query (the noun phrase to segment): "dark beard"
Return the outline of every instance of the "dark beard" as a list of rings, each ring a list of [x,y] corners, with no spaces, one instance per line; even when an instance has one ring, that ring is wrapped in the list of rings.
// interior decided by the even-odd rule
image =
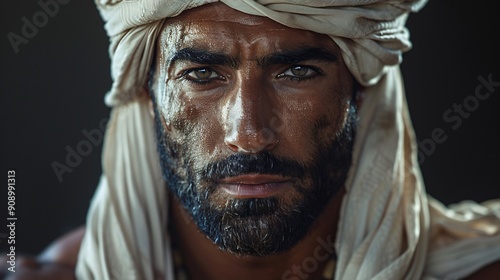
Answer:
[[[193,219],[198,228],[221,249],[238,255],[257,256],[266,256],[286,252],[298,243],[307,233],[316,219],[345,182],[351,162],[356,123],[356,113],[354,107],[350,108],[347,122],[337,137],[328,143],[321,143],[319,133],[330,124],[327,120],[319,120],[314,127],[316,150],[312,162],[305,164],[266,152],[255,154],[233,154],[225,159],[210,163],[199,171],[194,169],[188,141],[178,143],[171,140],[164,130],[156,104],[154,104],[156,128],[160,158],[164,178],[168,186]],[[270,174],[293,178],[293,195],[288,198],[276,197],[237,199],[230,199],[221,206],[213,203],[213,195],[217,188],[218,179],[251,173]]]

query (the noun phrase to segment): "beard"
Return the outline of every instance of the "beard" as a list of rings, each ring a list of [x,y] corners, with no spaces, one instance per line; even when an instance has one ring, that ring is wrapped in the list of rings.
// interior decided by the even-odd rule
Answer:
[[[196,158],[191,150],[194,138],[187,133],[183,141],[175,141],[168,136],[162,123],[157,104],[154,104],[156,129],[160,159],[163,175],[169,189],[176,197],[202,233],[221,249],[239,256],[267,256],[286,252],[304,238],[315,221],[332,198],[344,185],[351,162],[356,123],[356,114],[354,106],[350,107],[347,119],[341,131],[332,139],[321,141],[320,131],[331,124],[325,118],[315,123],[313,131],[315,146],[314,153],[311,161],[304,163],[285,157],[275,155],[268,151],[255,154],[236,153],[226,158],[211,162],[200,168],[195,168]],[[245,174],[269,174],[292,178],[292,189],[281,195],[262,198],[234,198],[220,195],[217,180]]]

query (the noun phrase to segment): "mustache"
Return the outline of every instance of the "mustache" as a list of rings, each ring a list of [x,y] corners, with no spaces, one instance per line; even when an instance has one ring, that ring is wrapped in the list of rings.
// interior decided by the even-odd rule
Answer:
[[[285,177],[292,177],[300,179],[304,178],[307,172],[307,169],[305,165],[293,160],[271,154],[268,150],[257,154],[234,154],[224,159],[210,163],[200,170],[200,175],[205,179],[214,182],[225,178],[248,174],[258,174],[279,175]]]

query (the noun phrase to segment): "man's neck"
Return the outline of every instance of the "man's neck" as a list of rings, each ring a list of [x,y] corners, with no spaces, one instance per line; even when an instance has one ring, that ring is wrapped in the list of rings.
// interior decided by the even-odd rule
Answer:
[[[185,268],[192,280],[205,279],[257,279],[261,280],[274,279],[320,279],[327,263],[335,253],[334,245],[341,203],[345,192],[343,188],[332,199],[312,226],[307,235],[291,249],[283,254],[264,257],[239,257],[233,254],[222,251],[207,238],[197,227],[174,196],[170,194],[170,224],[174,245],[179,248]]]

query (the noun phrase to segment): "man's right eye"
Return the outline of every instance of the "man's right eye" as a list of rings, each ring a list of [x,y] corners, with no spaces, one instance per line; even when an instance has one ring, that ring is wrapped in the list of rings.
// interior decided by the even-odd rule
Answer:
[[[206,67],[207,68],[202,68],[190,69],[184,72],[183,75],[187,80],[192,82],[199,83],[207,83],[214,79],[224,80],[225,78],[217,73],[217,72],[210,68]]]

